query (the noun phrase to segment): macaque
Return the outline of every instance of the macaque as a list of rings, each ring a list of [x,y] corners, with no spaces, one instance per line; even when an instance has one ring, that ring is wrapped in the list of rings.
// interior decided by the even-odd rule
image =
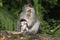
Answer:
[[[27,21],[23,19],[21,20],[20,21],[20,30],[21,28],[20,32],[23,33],[24,31],[27,32],[28,30],[28,28]]]
[[[40,25],[40,22],[34,9],[34,7],[33,8],[31,4],[29,4],[24,6],[23,11],[21,12],[20,17],[17,23],[17,29],[18,31],[21,31],[21,29],[23,30],[26,29],[27,32],[26,33],[28,33],[28,34],[36,34],[38,31]],[[26,20],[28,27],[27,26],[25,28],[24,27],[20,28],[21,27],[21,24],[20,23],[22,22],[20,20],[22,20],[23,19]],[[23,24],[23,23],[22,23]],[[24,32],[24,31],[23,32]],[[24,33],[23,34],[24,34]]]

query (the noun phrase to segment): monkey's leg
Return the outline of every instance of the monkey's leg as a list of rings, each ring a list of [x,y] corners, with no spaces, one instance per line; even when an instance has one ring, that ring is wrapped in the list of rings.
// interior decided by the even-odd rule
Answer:
[[[30,30],[29,28],[29,33],[34,34],[36,34],[38,31],[40,23],[41,22],[37,21],[36,22]]]

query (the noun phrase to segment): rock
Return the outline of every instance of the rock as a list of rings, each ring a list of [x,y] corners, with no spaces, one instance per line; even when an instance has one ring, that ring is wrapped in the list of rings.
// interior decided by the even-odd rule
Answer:
[[[51,35],[44,34],[40,34],[30,35],[20,36],[20,33],[15,31],[0,31],[0,40],[60,40],[60,37]]]

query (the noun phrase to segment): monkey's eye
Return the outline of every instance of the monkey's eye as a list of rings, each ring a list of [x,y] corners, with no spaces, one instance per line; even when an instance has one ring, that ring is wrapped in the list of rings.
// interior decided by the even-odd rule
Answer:
[[[25,24],[27,23],[26,21]]]
[[[24,24],[25,26],[27,22],[21,22],[22,27]]]
[[[29,6],[27,9],[27,12],[31,12],[31,8]]]
[[[20,24],[23,26],[25,24]]]

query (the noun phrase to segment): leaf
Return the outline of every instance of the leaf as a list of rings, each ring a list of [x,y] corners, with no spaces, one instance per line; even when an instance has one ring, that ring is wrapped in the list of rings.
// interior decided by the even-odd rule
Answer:
[[[2,7],[3,6],[2,1],[3,0],[0,0],[0,7]]]

